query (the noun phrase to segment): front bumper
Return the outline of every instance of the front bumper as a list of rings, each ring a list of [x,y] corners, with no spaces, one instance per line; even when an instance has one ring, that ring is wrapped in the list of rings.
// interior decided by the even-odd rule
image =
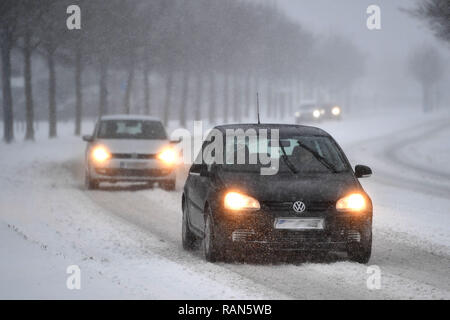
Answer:
[[[133,160],[125,159],[111,159],[102,164],[98,164],[92,163],[89,167],[91,178],[100,181],[110,182],[123,181],[135,182],[146,181],[160,181],[175,180],[176,176],[176,166],[168,166],[155,159],[143,160],[137,159]]]
[[[333,250],[337,251],[346,250],[349,243],[361,242],[370,237],[371,233],[371,213],[358,214],[357,217],[353,214],[333,212],[323,212],[309,215],[309,217],[316,217],[324,219],[324,230],[283,230],[275,229],[274,222],[277,217],[286,217],[288,213],[272,212],[260,212],[255,213],[223,213],[215,220],[216,230],[216,234],[219,239],[218,243],[228,248],[235,249],[247,248],[252,249],[268,249],[286,251],[299,251],[322,250],[326,251]]]

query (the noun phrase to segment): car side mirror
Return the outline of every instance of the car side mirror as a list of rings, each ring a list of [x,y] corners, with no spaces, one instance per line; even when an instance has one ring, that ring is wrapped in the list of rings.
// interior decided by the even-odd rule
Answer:
[[[182,138],[180,137],[181,138],[177,139],[170,140],[170,144],[178,144],[182,142]]]
[[[362,178],[369,177],[372,175],[372,171],[370,167],[363,165],[356,165],[355,168],[355,174],[357,178]]]
[[[202,164],[200,170],[200,176],[203,177],[210,177],[212,172],[208,171],[208,166],[206,164]]]
[[[94,140],[93,136],[89,135],[85,135],[82,137],[83,141],[90,142],[92,142]]]

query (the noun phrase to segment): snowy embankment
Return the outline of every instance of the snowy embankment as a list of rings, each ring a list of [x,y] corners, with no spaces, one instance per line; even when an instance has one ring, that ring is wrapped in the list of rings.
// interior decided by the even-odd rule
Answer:
[[[164,240],[111,215],[84,194],[82,179],[74,180],[70,163],[81,162],[85,144],[79,138],[71,137],[69,128],[63,128],[62,138],[51,140],[39,138],[37,143],[21,142],[10,145],[0,144],[0,164],[3,170],[0,176],[0,298],[137,298],[160,299],[242,299],[267,297],[258,285],[236,275],[229,275],[225,272],[210,274],[199,266],[195,269],[173,262],[156,253],[169,251]],[[66,270],[69,265],[78,265],[82,272],[82,290],[68,290],[66,286]],[[161,191],[162,195],[170,198],[172,194]]]
[[[331,133],[342,146],[353,163],[368,164],[374,171],[374,178],[360,180],[374,201],[374,252],[370,264],[378,265],[383,273],[383,288],[373,292],[366,288],[366,266],[337,259],[331,263],[271,264],[211,264],[204,262],[199,253],[188,254],[181,249],[180,234],[180,192],[169,192],[138,187],[109,186],[99,191],[88,192],[84,190],[82,164],[84,143],[71,135],[72,125],[62,126],[60,139],[51,140],[39,136],[36,143],[20,142],[10,145],[0,144],[0,164],[3,170],[0,174],[0,298],[181,298],[185,299],[308,298],[449,298],[448,270],[450,241],[449,222],[450,197],[427,192],[429,187],[446,185],[449,180],[432,177],[416,168],[395,164],[395,157],[390,156],[392,146],[408,138],[414,127],[430,130],[449,119],[449,115],[432,115],[424,118],[421,114],[410,115],[406,118],[400,113],[382,114],[361,118],[347,118],[340,122],[325,122],[318,125]],[[77,264],[82,270],[82,290],[66,289],[66,267]],[[422,141],[423,146],[417,151],[408,152],[404,160],[413,165],[428,150],[435,151],[439,144],[431,137]],[[435,136],[444,141],[450,134],[448,130]],[[419,164],[428,167],[426,161]]]

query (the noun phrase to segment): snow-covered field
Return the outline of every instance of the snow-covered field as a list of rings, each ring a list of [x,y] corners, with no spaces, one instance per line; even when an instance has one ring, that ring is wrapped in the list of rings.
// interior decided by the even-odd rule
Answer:
[[[331,256],[326,262],[298,261],[249,261],[245,263],[206,263],[199,252],[187,253],[181,247],[180,181],[178,192],[171,192],[134,186],[110,186],[98,191],[86,191],[83,187],[83,164],[84,142],[72,135],[72,125],[60,126],[60,138],[52,140],[45,139],[45,127],[41,125],[37,143],[19,142],[10,145],[0,144],[0,298],[60,298],[229,299],[316,299],[320,298],[409,299],[450,299],[450,172],[446,164],[450,163],[450,113],[442,113],[424,116],[420,113],[407,115],[399,109],[397,112],[374,114],[364,117],[349,117],[339,122],[324,122],[319,125],[332,134],[344,149],[353,164],[365,164],[372,167],[374,174],[372,178],[361,180],[374,202],[374,247],[370,265],[378,265],[382,273],[380,290],[367,289],[367,266],[346,261],[340,256]],[[81,290],[67,290],[68,265],[78,265],[81,270]],[[88,123],[84,131],[88,133],[92,124]]]

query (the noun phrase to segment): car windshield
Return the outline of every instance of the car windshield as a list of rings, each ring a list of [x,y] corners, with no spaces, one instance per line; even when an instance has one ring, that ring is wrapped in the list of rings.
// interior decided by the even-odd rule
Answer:
[[[142,139],[165,140],[167,137],[164,127],[160,121],[142,120],[102,120],[100,123],[97,135],[99,139]]]
[[[278,172],[305,173],[333,173],[345,171],[348,169],[341,152],[334,141],[330,137],[324,136],[295,136],[281,137],[277,146],[273,146],[270,138],[261,141],[261,138],[250,139],[246,137],[245,142],[234,139],[227,139],[225,150],[225,159],[223,169],[228,171],[259,172],[262,167],[269,167],[260,162],[259,149],[262,145],[267,154],[271,159],[277,158],[275,162],[279,164],[279,168]],[[245,153],[245,163],[240,165],[237,159],[239,152]],[[259,159],[252,162],[248,159]],[[230,152],[233,148],[235,152]]]
[[[301,105],[299,108],[299,110],[307,111],[309,110],[313,110],[317,108],[318,107],[314,104],[303,104],[305,105]]]

